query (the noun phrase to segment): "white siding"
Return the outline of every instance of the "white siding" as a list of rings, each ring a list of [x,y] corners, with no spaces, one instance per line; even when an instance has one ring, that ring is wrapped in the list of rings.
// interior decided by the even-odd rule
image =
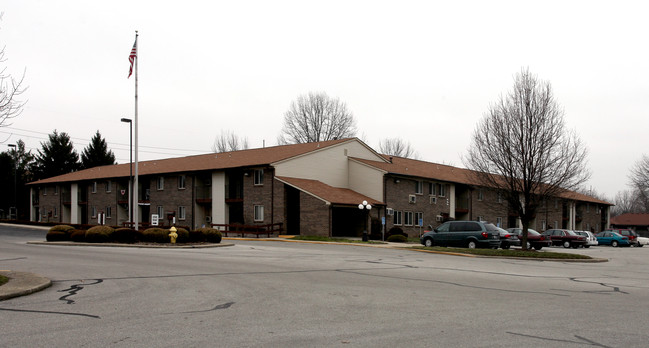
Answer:
[[[350,189],[362,194],[379,201],[383,201],[383,184],[384,172],[375,168],[366,165],[352,160],[349,160],[349,189]]]
[[[229,224],[229,217],[227,204],[225,202],[226,192],[225,194],[226,180],[226,176],[224,172],[212,172],[212,181],[211,185],[212,193],[212,223],[217,224]]]
[[[346,188],[350,188],[349,177],[349,165],[348,156],[374,160],[381,160],[383,159],[358,141],[354,140],[352,141],[329,147],[325,149],[309,153],[305,155],[274,164],[277,176],[282,176],[316,180],[335,187]]]

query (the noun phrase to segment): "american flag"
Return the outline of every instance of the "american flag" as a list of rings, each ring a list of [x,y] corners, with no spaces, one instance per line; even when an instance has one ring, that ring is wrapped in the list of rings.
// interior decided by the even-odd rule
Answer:
[[[130,66],[128,78],[132,75],[133,68],[134,62],[137,57],[137,37],[133,46],[130,54],[129,57]]]

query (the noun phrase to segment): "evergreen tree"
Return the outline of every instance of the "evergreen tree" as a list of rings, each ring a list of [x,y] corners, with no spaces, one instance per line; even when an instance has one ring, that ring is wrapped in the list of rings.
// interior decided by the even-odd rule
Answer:
[[[114,153],[110,150],[108,150],[106,141],[101,136],[98,130],[93,137],[90,144],[85,148],[81,154],[81,164],[84,169],[105,165],[111,165],[116,164]]]
[[[52,135],[50,133],[48,142],[41,143],[42,150],[38,150],[32,171],[35,180],[43,179],[76,171],[81,168],[78,154],[75,150],[68,134],[64,132],[58,133],[55,129]]]

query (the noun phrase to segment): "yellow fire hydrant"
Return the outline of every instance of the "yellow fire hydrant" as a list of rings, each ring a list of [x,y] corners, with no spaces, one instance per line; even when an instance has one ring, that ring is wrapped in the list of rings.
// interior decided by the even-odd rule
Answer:
[[[175,244],[176,242],[177,236],[178,238],[177,230],[173,225],[170,229],[170,231],[169,236],[172,244]]]

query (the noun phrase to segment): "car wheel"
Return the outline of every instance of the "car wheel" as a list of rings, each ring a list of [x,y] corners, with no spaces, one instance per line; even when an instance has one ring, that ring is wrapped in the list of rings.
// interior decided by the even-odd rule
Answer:
[[[506,249],[505,250],[510,248],[510,245],[507,243],[503,244],[501,246],[502,249]]]
[[[641,244],[638,244],[637,247],[642,247],[645,245]]]
[[[591,246],[589,245],[584,245],[584,248],[588,248]]]
[[[477,247],[477,243],[473,240],[469,240],[467,244],[467,248],[474,249]]]
[[[542,249],[544,247],[540,246],[535,246],[534,249],[538,251]]]
[[[434,245],[433,240],[432,238],[427,238],[426,240],[425,238],[424,245],[427,247],[432,247]]]
[[[618,247],[618,242],[616,241],[612,241],[611,244],[612,247]]]
[[[572,245],[572,248],[577,249],[579,248],[579,245]]]
[[[566,248],[570,248],[571,244],[569,241],[564,241],[563,243],[563,247]]]

